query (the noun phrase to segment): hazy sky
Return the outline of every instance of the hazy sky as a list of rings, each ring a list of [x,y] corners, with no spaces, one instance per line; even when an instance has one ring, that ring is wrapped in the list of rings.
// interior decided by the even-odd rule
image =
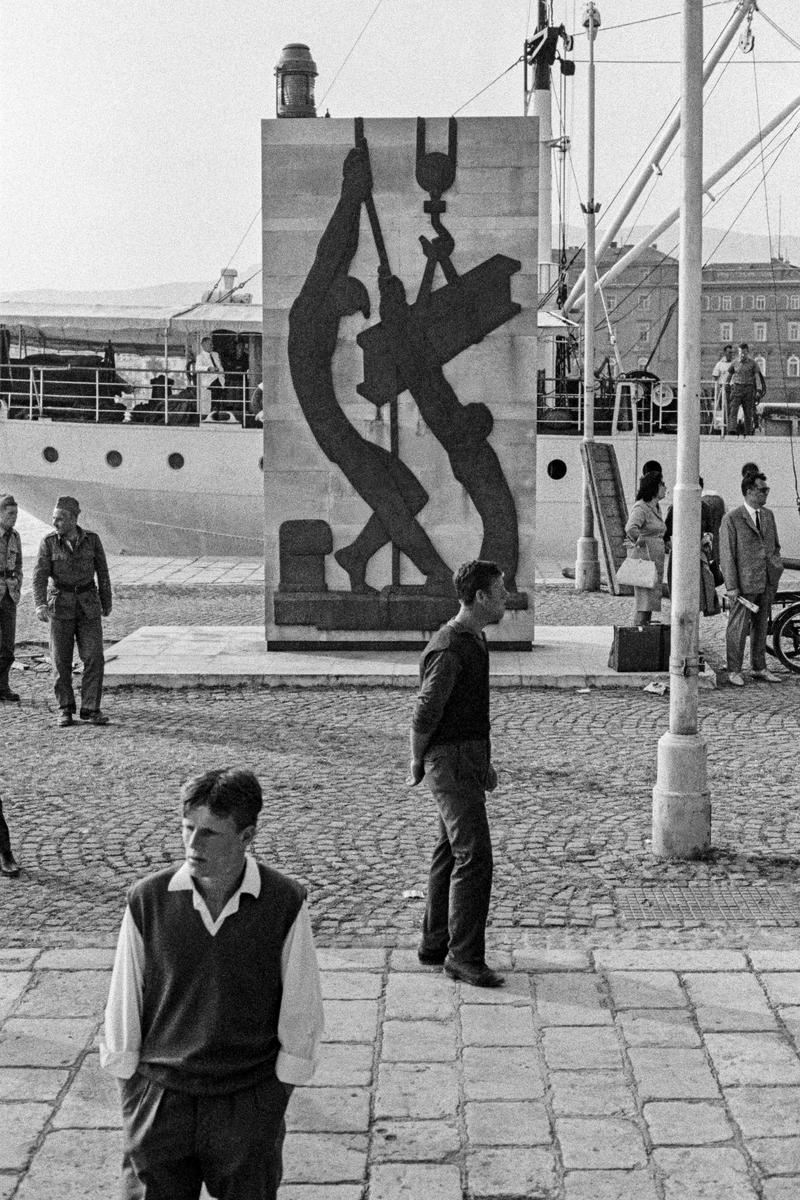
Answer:
[[[465,103],[515,61],[532,26],[537,0],[381,0],[340,0],[0,0],[1,207],[0,292],[38,287],[77,289],[131,287],[176,280],[213,280],[229,260],[241,271],[260,260],[259,221],[235,251],[259,207],[259,123],[275,114],[273,69],[282,45],[294,40],[309,43],[319,70],[316,99],[335,116],[494,115],[522,113],[522,68],[518,65],[476,100]],[[602,218],[641,153],[679,97],[680,0],[598,0],[603,24],[597,40],[597,186]],[[762,125],[800,91],[800,51],[768,25],[767,17],[800,43],[799,0],[760,0],[754,56],[735,52],[706,108],[705,175],[739,148]],[[780,197],[783,233],[800,234],[800,132],[769,170],[766,183],[773,238],[777,237]],[[758,167],[719,203],[707,223],[759,234],[767,231],[767,210]],[[567,102],[572,143],[567,218],[576,224],[585,171],[586,66],[579,61]],[[679,153],[674,153],[661,186],[635,216],[638,223],[653,224],[677,203]],[[705,1],[705,43],[708,48],[734,10],[735,0]],[[584,0],[555,0],[555,19],[580,32]],[[372,12],[373,18],[335,82],[334,78]],[[586,38],[578,36],[574,56],[586,59]],[[737,214],[755,188],[756,194],[738,220]]]

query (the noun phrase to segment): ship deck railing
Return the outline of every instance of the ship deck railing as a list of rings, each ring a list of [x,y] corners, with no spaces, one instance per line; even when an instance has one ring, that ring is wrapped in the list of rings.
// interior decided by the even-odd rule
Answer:
[[[596,381],[594,396],[594,434],[600,437],[636,434],[641,437],[676,434],[678,419],[678,384],[676,380],[653,379],[620,378]],[[537,391],[537,429],[542,433],[583,436],[585,416],[585,399],[582,379],[556,381],[539,376]],[[700,434],[724,436],[742,431],[741,418],[736,429],[728,429],[727,396],[716,380],[702,380],[700,386]],[[757,432],[766,435],[800,436],[800,392],[787,402],[779,403],[768,400],[756,406]]]
[[[61,366],[13,362],[0,365],[0,408],[8,419],[181,426],[227,425],[239,429],[261,427],[261,389],[246,372],[205,372],[170,371],[166,378],[163,372],[128,367],[121,372],[110,366],[85,366],[75,362]],[[224,381],[218,388],[210,389],[209,385],[221,377]]]

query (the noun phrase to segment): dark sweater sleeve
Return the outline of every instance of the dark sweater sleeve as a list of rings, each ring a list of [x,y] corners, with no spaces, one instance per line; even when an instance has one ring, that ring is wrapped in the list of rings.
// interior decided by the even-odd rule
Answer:
[[[94,567],[97,579],[101,605],[105,609],[110,607],[112,603],[112,594],[110,578],[105,553],[100,539],[95,533],[94,538]]]
[[[436,729],[441,719],[445,706],[452,692],[461,668],[461,664],[458,655],[451,650],[444,649],[430,653],[425,661],[422,682],[412,716],[412,727],[414,732],[425,735],[431,735]]]

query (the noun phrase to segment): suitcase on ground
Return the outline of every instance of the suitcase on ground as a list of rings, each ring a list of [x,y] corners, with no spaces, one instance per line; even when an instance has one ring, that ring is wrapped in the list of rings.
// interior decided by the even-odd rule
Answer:
[[[614,637],[609,664],[616,672],[661,672],[669,670],[670,643],[670,626],[665,624],[652,624],[647,626],[632,626],[614,627]]]

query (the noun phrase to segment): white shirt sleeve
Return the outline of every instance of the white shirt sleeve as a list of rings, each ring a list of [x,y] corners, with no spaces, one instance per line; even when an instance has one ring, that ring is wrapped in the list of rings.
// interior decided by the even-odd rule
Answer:
[[[129,908],[126,907],[118,939],[116,954],[105,1012],[104,1030],[100,1038],[100,1065],[118,1078],[126,1079],[134,1074],[138,1065],[141,1042],[141,1018],[143,985],[144,945]]]
[[[307,904],[304,902],[284,942],[281,960],[281,975],[283,991],[278,1023],[278,1035],[280,1046],[276,1064],[276,1075],[283,1083],[302,1084],[309,1082],[315,1071],[324,1024],[324,1017],[319,972]]]

